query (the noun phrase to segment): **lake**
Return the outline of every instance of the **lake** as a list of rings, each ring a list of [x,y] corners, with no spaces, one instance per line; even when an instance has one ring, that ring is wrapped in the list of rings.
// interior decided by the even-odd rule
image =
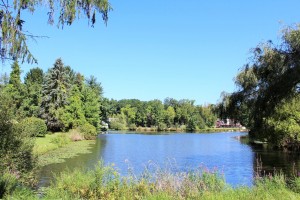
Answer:
[[[266,149],[261,146],[252,146],[244,144],[234,137],[245,135],[248,133],[235,132],[213,133],[206,134],[192,133],[157,133],[153,134],[137,133],[129,133],[111,132],[108,134],[99,135],[95,145],[91,146],[91,153],[79,155],[76,157],[68,159],[63,163],[47,165],[41,169],[40,178],[40,186],[47,186],[54,173],[58,173],[68,168],[71,170],[75,168],[91,169],[102,159],[106,164],[113,163],[116,169],[123,175],[132,172],[139,174],[147,168],[149,169],[166,168],[173,171],[187,171],[199,168],[207,168],[211,170],[216,169],[225,176],[226,181],[233,186],[242,185],[251,186],[257,170],[257,159],[262,166],[261,172],[268,173],[281,170],[289,175],[294,169],[299,170],[300,164],[300,156],[296,154],[286,153],[279,151],[271,151]]]

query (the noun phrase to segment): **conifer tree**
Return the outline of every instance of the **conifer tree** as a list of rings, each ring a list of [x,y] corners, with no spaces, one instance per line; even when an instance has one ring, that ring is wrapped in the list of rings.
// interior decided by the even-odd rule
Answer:
[[[86,122],[84,113],[82,100],[82,95],[77,86],[78,85],[73,85],[71,90],[70,93],[69,97],[67,101],[68,102],[66,106],[64,108],[60,108],[59,110],[60,114],[60,119],[64,125],[64,128],[67,129],[75,128],[79,126],[84,124]]]
[[[42,86],[44,74],[43,75],[43,70],[37,67],[38,68],[33,68],[26,74],[24,79],[25,89],[25,95],[21,108],[23,112],[26,117],[30,117],[34,116],[37,117],[40,111],[40,107],[42,95]]]
[[[97,93],[97,92],[90,87],[86,85],[85,85],[82,92],[83,96],[83,102],[84,114],[87,121],[88,122],[92,125],[99,129],[100,127],[100,106],[99,97]]]
[[[44,83],[42,87],[42,95],[41,112],[41,116],[46,122],[48,129],[52,131],[59,131],[64,127],[63,123],[59,120],[60,116],[59,110],[63,109],[67,102],[68,95],[68,91],[70,88],[69,77],[63,63],[59,57],[54,64],[53,68],[49,69],[49,70],[45,77]]]

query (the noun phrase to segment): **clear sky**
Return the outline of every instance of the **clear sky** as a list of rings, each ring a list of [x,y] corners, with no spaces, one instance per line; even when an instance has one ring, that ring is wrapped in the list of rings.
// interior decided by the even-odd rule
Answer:
[[[102,83],[105,97],[114,99],[135,98],[142,100],[163,99],[167,97],[178,99],[194,99],[197,104],[216,103],[222,91],[232,92],[235,88],[233,78],[241,67],[248,62],[251,55],[250,49],[255,47],[260,43],[269,40],[278,41],[281,29],[285,26],[300,23],[300,0],[253,0],[249,1],[233,0],[144,0],[110,0],[114,10],[110,13],[107,28],[103,23],[99,14],[94,28],[89,28],[87,21],[84,17],[77,21],[71,26],[65,26],[63,30],[47,24],[47,10],[43,8],[38,9],[33,15],[25,14],[26,24],[24,28],[35,35],[44,35],[50,38],[37,39],[37,42],[29,41],[30,48],[39,61],[38,65],[22,64],[23,76],[30,68],[38,66],[45,70],[51,67],[57,58],[61,57],[66,65],[70,65],[73,69],[82,73],[87,77],[93,75]],[[1,71],[9,71],[11,66],[7,63]]]

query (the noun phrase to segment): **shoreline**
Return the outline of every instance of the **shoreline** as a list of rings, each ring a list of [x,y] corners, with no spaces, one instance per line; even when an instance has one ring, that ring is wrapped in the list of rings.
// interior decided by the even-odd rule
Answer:
[[[201,129],[193,131],[184,130],[179,128],[178,129],[168,128],[170,129],[160,130],[156,129],[158,128],[148,127],[140,127],[134,130],[127,129],[121,130],[116,130],[110,129],[105,132],[109,132],[113,131],[124,132],[129,132],[136,133],[140,132],[145,133],[165,133],[163,132],[170,133],[208,133],[227,132],[248,132],[248,130],[247,129],[235,128],[211,128]]]

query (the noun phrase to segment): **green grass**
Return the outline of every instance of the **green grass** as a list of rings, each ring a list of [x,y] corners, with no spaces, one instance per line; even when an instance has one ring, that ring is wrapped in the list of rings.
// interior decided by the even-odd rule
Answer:
[[[183,173],[172,173],[167,170],[158,170],[153,173],[145,173],[138,177],[134,175],[123,177],[111,166],[104,166],[101,161],[95,168],[95,170],[88,171],[78,170],[64,172],[56,176],[50,187],[45,189],[43,199],[125,199],[139,199],[160,200],[207,199],[240,199],[244,200],[261,199],[261,200],[268,199],[300,199],[299,189],[299,185],[288,185],[284,176],[280,174],[263,178],[258,178],[254,187],[241,187],[233,188],[225,183],[223,176],[216,171],[210,171],[203,169],[196,170],[191,172]],[[294,180],[300,181],[299,177]]]
[[[112,165],[105,166],[102,161],[92,170],[84,170],[76,169],[72,171],[65,171],[55,176],[55,179],[48,188],[44,188],[43,192],[39,199],[62,199],[66,200],[70,199],[97,199],[110,200],[115,199],[132,200],[136,199],[147,200],[178,200],[189,199],[234,200],[238,199],[245,200],[251,200],[255,199],[262,200],[269,199],[271,200],[300,199],[300,177],[294,177],[292,181],[286,179],[284,175],[278,174],[273,176],[261,177],[257,178],[254,187],[240,187],[234,188],[225,183],[223,176],[217,171],[210,171],[206,169],[200,169],[189,172],[182,172],[174,173],[167,170],[158,169],[150,174],[147,170],[140,176],[130,175],[123,177],[114,169]],[[32,191],[25,188],[18,188],[5,198],[7,199],[37,199],[37,195]]]
[[[35,143],[33,150],[34,155],[38,156],[38,166],[44,166],[49,164],[58,163],[64,162],[66,158],[70,158],[75,156],[79,154],[90,153],[89,148],[96,142],[93,140],[83,140],[83,135],[76,130],[72,130],[65,133],[63,132],[59,132],[51,134],[48,134],[44,137],[40,137],[36,138]]]
[[[35,141],[35,144],[33,150],[34,155],[36,155],[38,156],[43,154],[52,150],[58,149],[59,147],[58,145],[52,142],[54,138],[58,137],[59,134],[62,134],[60,133],[56,133],[52,134],[48,134],[44,136],[46,137],[37,137]]]
[[[95,141],[91,140],[84,140],[82,141],[72,142],[62,147],[48,152],[43,154],[38,157],[38,164],[39,166],[43,166],[56,163],[60,163],[65,162],[65,159],[74,157],[79,154],[82,154],[91,153],[89,149],[91,148],[91,145],[95,144]]]

